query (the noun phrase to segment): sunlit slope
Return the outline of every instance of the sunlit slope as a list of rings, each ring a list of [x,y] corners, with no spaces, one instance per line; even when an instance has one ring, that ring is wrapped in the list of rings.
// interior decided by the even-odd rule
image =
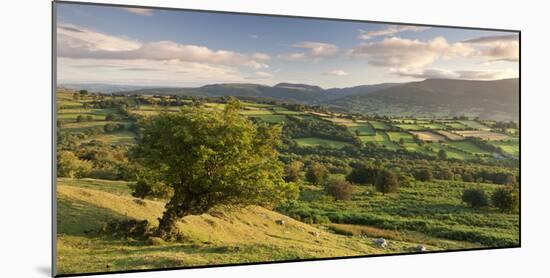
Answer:
[[[264,208],[254,206],[227,212],[212,213],[214,215],[187,216],[179,224],[179,228],[187,238],[184,242],[149,245],[145,242],[129,238],[123,238],[97,234],[103,224],[116,219],[146,219],[155,225],[164,208],[163,202],[147,200],[142,203],[129,195],[125,182],[117,182],[88,179],[82,180],[60,179],[57,186],[58,204],[58,265],[60,273],[89,272],[188,266],[210,264],[220,264],[303,259],[307,258],[347,256],[410,251],[417,244],[390,240],[387,248],[376,247],[371,238],[342,236],[309,225]],[[284,225],[278,224],[279,220],[284,220]]]

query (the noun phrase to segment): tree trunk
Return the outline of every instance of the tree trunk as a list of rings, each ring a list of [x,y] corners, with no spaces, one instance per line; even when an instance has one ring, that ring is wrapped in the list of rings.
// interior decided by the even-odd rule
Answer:
[[[170,210],[166,210],[163,215],[162,218],[159,218],[159,225],[155,233],[156,236],[168,241],[177,239],[179,232],[176,226],[176,221],[177,223],[178,218],[176,214]]]

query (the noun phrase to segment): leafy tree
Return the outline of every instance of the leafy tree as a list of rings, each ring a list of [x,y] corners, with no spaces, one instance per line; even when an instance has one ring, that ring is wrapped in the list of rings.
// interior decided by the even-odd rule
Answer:
[[[353,168],[353,170],[346,176],[346,180],[352,183],[359,184],[373,184],[377,181],[376,180],[379,170],[378,168],[365,164],[359,164],[357,167]]]
[[[314,184],[318,185],[322,185],[328,177],[329,176],[329,172],[327,168],[322,164],[317,162],[313,162],[308,168],[306,172],[306,180]]]
[[[298,160],[295,160],[285,165],[284,170],[284,178],[286,182],[295,182],[299,181],[300,177],[300,171],[302,170],[304,163]]]
[[[354,186],[350,183],[344,180],[340,179],[333,179],[335,178],[331,179],[326,183],[325,188],[326,192],[333,197],[338,200],[349,200],[353,197],[354,191]]]
[[[88,95],[89,92],[86,90],[79,90],[79,94],[82,95]]]
[[[441,160],[447,160],[448,157],[447,154],[446,150],[442,149],[441,148],[438,152],[438,158]]]
[[[470,206],[474,208],[486,207],[489,204],[487,196],[484,190],[480,188],[471,188],[464,190],[464,191],[462,195],[462,200]]]
[[[420,181],[432,181],[433,179],[433,174],[431,170],[429,169],[421,169],[415,173],[415,178]]]
[[[85,121],[85,117],[82,115],[78,115],[76,118],[76,122],[81,122]]]
[[[57,172],[59,177],[79,178],[82,177],[92,169],[92,163],[86,160],[82,160],[77,157],[73,152],[69,151],[59,151],[57,157]]]
[[[254,125],[251,121],[239,114],[240,103],[232,98],[223,111],[208,110],[201,106],[185,107],[178,113],[165,113],[143,120],[141,135],[133,152],[135,158],[148,172],[155,173],[159,182],[173,189],[173,195],[165,206],[165,211],[159,221],[159,226],[156,231],[157,236],[168,240],[178,238],[178,232],[175,224],[177,220],[185,216],[206,213],[219,206],[272,205],[297,196],[298,190],[297,185],[283,181],[283,164],[279,162],[276,147],[280,141],[280,126]]]
[[[491,200],[492,204],[503,212],[510,212],[515,210],[518,206],[519,200],[518,195],[515,190],[510,187],[508,188],[502,187],[495,190],[491,196]]]
[[[399,186],[399,180],[397,175],[387,170],[383,170],[378,173],[378,175],[375,184],[376,190],[384,194],[389,193],[397,191]]]

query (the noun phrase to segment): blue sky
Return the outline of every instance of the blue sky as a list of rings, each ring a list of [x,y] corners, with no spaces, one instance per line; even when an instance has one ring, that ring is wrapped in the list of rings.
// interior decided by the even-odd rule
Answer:
[[[518,42],[515,33],[428,27],[291,18],[152,9],[130,9],[117,7],[70,4],[57,4],[58,82],[63,83],[106,83],[163,86],[199,86],[212,83],[257,83],[271,85],[281,82],[295,82],[313,84],[328,88],[387,82],[404,82],[429,78],[492,79],[516,77],[518,73]]]

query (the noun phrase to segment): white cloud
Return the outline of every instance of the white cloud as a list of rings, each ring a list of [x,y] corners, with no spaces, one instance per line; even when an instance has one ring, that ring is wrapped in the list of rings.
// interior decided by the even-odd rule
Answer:
[[[151,16],[153,15],[153,11],[152,9],[138,8],[126,8],[122,7],[124,8],[119,8],[127,12],[138,15],[145,16]]]
[[[413,40],[393,37],[387,38],[379,42],[373,42],[359,45],[347,53],[354,58],[366,58],[371,65],[378,66],[388,67],[401,70],[406,69],[418,69],[429,65],[440,59],[448,59],[454,57],[466,57],[472,55],[475,51],[472,47],[463,43],[448,43],[444,37],[437,37],[428,41]]]
[[[168,41],[162,41],[142,43],[131,39],[114,36],[70,25],[59,24],[57,29],[58,31],[58,56],[77,59],[89,58],[90,59],[108,59],[131,60],[139,59],[164,61],[169,60],[176,60],[188,62],[195,62],[216,64],[246,66],[255,69],[260,69],[269,67],[264,62],[270,58],[269,55],[261,53],[255,53],[251,55],[243,54],[227,50],[212,50],[204,46],[184,44]]]
[[[332,70],[324,73],[324,75],[341,76],[345,76],[349,75],[348,73],[343,70],[341,70],[335,69],[337,70]]]
[[[270,78],[274,76],[271,73],[260,71],[256,72],[255,71],[255,75],[258,77],[263,78]]]
[[[517,72],[509,70],[505,70],[501,71],[497,70],[460,70],[454,71],[445,69],[433,68],[431,69],[426,69],[409,71],[403,70],[395,70],[391,72],[394,74],[403,77],[410,77],[422,79],[437,79],[441,78],[446,79],[457,79],[480,80],[494,80],[508,78],[514,78],[518,76]]]
[[[489,60],[486,62],[502,61],[515,62],[519,61],[519,37],[516,35],[503,35],[499,36],[490,36],[480,37],[464,41],[463,43],[476,46],[476,47],[480,48],[479,55]]]
[[[252,34],[248,36],[253,39],[257,39],[259,36],[255,34]]]
[[[358,34],[357,38],[363,40],[368,40],[374,37],[381,36],[392,36],[398,33],[405,32],[418,32],[423,31],[430,28],[431,27],[413,26],[406,26],[394,25],[390,25],[383,29],[379,30],[371,31],[359,30],[359,34]]]
[[[92,51],[124,51],[137,49],[142,45],[138,41],[127,38],[113,36],[93,31],[70,24],[58,24],[57,29],[57,37],[58,51],[62,52],[57,54],[64,54],[63,51],[69,52],[73,49],[82,49]]]
[[[332,44],[319,42],[313,42],[305,41],[301,42],[291,45],[295,48],[305,49],[307,51],[301,52],[289,53],[280,55],[280,58],[291,61],[301,60],[308,59],[315,59],[326,58],[334,56],[338,53],[339,50],[337,46]]]
[[[58,79],[60,83],[83,83],[96,82],[118,84],[130,84],[149,85],[172,86],[190,86],[201,85],[209,83],[221,83],[246,82],[239,70],[233,67],[221,65],[213,65],[175,60],[168,61],[148,60],[82,59],[76,59],[60,57],[57,61],[58,65]]]

